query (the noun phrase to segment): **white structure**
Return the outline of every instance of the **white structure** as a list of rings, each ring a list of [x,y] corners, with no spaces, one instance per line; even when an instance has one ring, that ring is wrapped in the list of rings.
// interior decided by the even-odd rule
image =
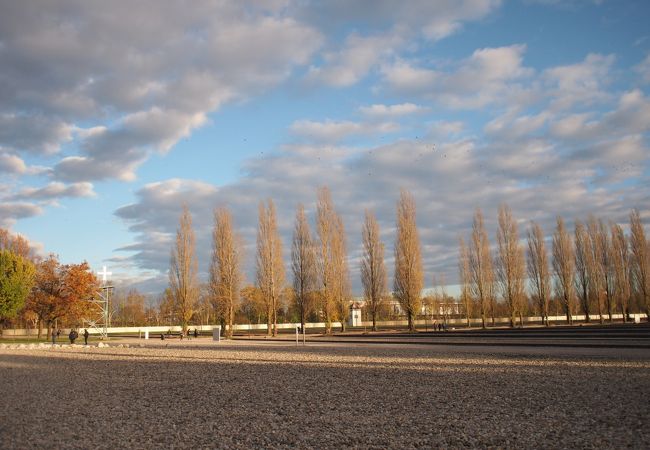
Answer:
[[[102,276],[102,286],[104,286],[106,285],[108,280],[108,276],[112,275],[112,272],[108,272],[107,269],[107,268],[104,264],[102,272],[97,272],[99,273],[97,274]]]
[[[350,307],[350,314],[348,320],[348,325],[353,327],[362,326],[362,321],[361,304],[354,302]]]
[[[221,326],[219,325],[217,326],[216,326],[212,329],[213,337],[213,341],[215,341],[220,342],[221,338]]]
[[[100,310],[96,317],[84,318],[84,322],[88,323],[89,332],[99,334],[102,339],[108,339],[108,329],[110,326],[110,296],[114,286],[109,285],[108,278],[113,273],[106,270],[108,269],[104,265],[101,272],[96,273],[102,277],[102,283],[99,292],[99,298],[92,299],[92,302],[97,304]]]

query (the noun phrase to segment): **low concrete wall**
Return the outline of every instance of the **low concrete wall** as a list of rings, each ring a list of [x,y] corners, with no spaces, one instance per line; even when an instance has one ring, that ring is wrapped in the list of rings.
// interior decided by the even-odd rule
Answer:
[[[107,332],[114,335],[143,333],[148,330],[150,335],[164,333],[170,330],[176,334],[182,330],[181,326],[150,326],[146,327],[110,327]],[[2,331],[4,337],[19,336],[37,336],[38,329],[6,329]],[[237,324],[232,328],[236,331],[267,331],[267,324]],[[407,320],[398,320],[394,321],[378,321],[377,326],[381,328],[394,327],[404,327],[408,325]],[[196,327],[200,332],[211,334],[216,325],[193,325],[188,327],[193,331]],[[466,319],[447,319],[448,326],[466,326]],[[326,322],[306,323],[304,328],[311,329],[321,329],[326,327]],[[525,324],[535,323],[540,324],[543,319],[538,316],[523,317]],[[566,316],[549,316],[549,322],[566,324]],[[301,323],[282,323],[277,325],[278,329],[295,329]],[[433,320],[416,320],[416,327],[421,328],[433,325]],[[509,324],[510,318],[495,318],[495,324],[504,326]],[[584,314],[572,316],[574,322],[583,322],[585,318]],[[472,326],[481,326],[481,319],[473,318],[469,320]],[[646,319],[646,313],[631,314],[633,319],[637,315],[641,321]],[[360,327],[372,327],[372,321],[362,321]],[[591,316],[592,323],[599,322],[600,316],[596,314]],[[622,320],[623,314],[613,314],[612,319],[617,320]],[[70,329],[62,329],[62,337],[67,337]],[[331,326],[335,329],[340,328],[340,322],[333,322]],[[97,330],[89,329],[90,335],[98,334]],[[603,319],[610,320],[606,314]],[[488,319],[487,323],[491,325],[492,321]],[[46,330],[42,329],[44,335]]]

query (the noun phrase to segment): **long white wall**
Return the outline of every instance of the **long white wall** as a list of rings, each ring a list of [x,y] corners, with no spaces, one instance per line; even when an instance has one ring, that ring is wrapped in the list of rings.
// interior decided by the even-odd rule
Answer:
[[[148,330],[151,336],[169,331],[177,333],[181,331],[181,326],[149,326],[147,327],[112,327],[108,329],[108,333],[113,335],[143,333]],[[3,331],[3,337],[20,336],[35,336],[39,333],[37,329],[7,329]],[[267,331],[267,324],[238,324],[233,327],[234,331]],[[405,327],[408,323],[405,319],[395,321],[378,321],[377,325],[381,328],[392,327]],[[190,330],[197,329],[201,332],[211,334],[216,325],[191,325]],[[467,323],[466,319],[447,319],[448,327],[463,326]],[[549,316],[550,324],[566,324],[566,316]],[[538,316],[523,317],[524,324],[541,323],[542,318]],[[417,320],[416,324],[419,329],[433,325],[433,320]],[[283,323],[277,325],[279,329],[294,329],[300,323]],[[321,329],[325,328],[326,324],[322,323],[306,323],[304,327]],[[503,326],[509,324],[509,318],[495,318],[495,324]],[[583,322],[585,318],[584,314],[572,316],[574,322]],[[481,326],[481,319],[472,318],[470,321],[471,325],[476,327]],[[363,321],[360,326],[354,328],[369,328],[373,325],[371,321]],[[637,317],[641,320],[646,320],[646,313],[632,314],[633,318]],[[600,315],[591,315],[592,323],[600,321]],[[622,314],[613,314],[612,319],[617,320],[622,320]],[[336,329],[340,328],[340,322],[333,322],[332,327]],[[70,329],[62,329],[62,337],[66,336]],[[98,330],[89,329],[90,334],[98,334]],[[608,316],[604,316],[604,320],[608,320]],[[487,323],[491,325],[491,318]]]

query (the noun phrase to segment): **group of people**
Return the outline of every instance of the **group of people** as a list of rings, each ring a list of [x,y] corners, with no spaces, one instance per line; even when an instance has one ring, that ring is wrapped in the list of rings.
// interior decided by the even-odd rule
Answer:
[[[189,338],[192,334],[194,338],[198,338],[199,334],[199,332],[197,328],[195,328],[193,332],[188,328],[185,334],[182,331],[179,336],[181,340],[182,340],[185,335]],[[171,337],[172,333],[171,329],[167,331],[167,335]],[[160,339],[162,340],[166,339],[164,334],[160,334]]]
[[[447,324],[442,322],[438,322],[434,321],[433,325],[434,331],[447,331]]]
[[[70,331],[68,335],[71,344],[74,344],[76,339],[80,336],[77,330],[73,328]],[[58,337],[60,337],[61,331],[60,329],[52,329],[52,343],[55,344]],[[90,334],[88,330],[84,329],[83,335],[84,339],[84,345],[88,345],[88,338]]]

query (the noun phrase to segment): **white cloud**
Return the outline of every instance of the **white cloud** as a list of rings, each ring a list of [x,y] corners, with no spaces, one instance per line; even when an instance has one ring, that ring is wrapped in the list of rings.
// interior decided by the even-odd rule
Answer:
[[[545,111],[534,115],[517,115],[517,111],[511,111],[497,117],[485,125],[485,132],[489,135],[499,135],[503,138],[507,138],[511,139],[524,136],[529,136],[540,130],[544,126],[551,116],[549,112]]]
[[[429,133],[432,138],[437,139],[447,140],[451,137],[460,134],[465,128],[465,124],[461,121],[437,121],[432,123],[430,128]]]
[[[498,204],[507,202],[521,221],[538,220],[549,233],[556,215],[560,214],[569,219],[595,213],[612,220],[625,220],[630,205],[650,204],[650,192],[641,188],[643,173],[637,169],[644,166],[648,149],[640,136],[631,136],[612,143],[593,141],[569,147],[547,136],[533,137],[524,130],[534,130],[547,119],[543,114],[501,116],[502,128],[488,135],[456,140],[452,137],[463,130],[462,123],[442,122],[435,125],[449,133],[436,139],[400,140],[386,145],[352,150],[324,143],[293,145],[274,155],[248,160],[240,180],[223,186],[177,179],[151,184],[136,193],[136,201],[115,212],[139,235],[136,243],[125,249],[133,252],[132,261],[139,267],[164,271],[167,267],[171,236],[176,228],[182,202],[188,202],[194,219],[201,270],[206,271],[210,245],[211,211],[215,206],[229,205],[234,215],[236,226],[243,236],[246,251],[245,268],[249,276],[253,275],[257,203],[263,198],[271,197],[276,201],[280,231],[284,242],[285,264],[289,262],[289,247],[296,204],[306,204],[309,217],[313,219],[316,187],[330,186],[336,207],[342,215],[347,232],[353,284],[359,293],[358,267],[354,263],[360,252],[360,231],[364,208],[373,209],[378,216],[387,248],[392,248],[395,203],[401,187],[414,192],[418,208],[418,221],[423,245],[430,249],[424,254],[426,273],[444,273],[452,283],[456,278],[457,237],[469,234],[473,209],[479,205],[486,213],[488,228],[492,236]],[[358,132],[358,125],[336,124],[322,136],[327,136]],[[621,179],[628,179],[627,185],[613,189],[602,188]],[[507,119],[511,119],[518,131],[508,134]],[[629,165],[618,167],[615,161],[628,161]],[[157,237],[149,242],[150,234]]]
[[[586,121],[590,118],[591,114],[587,113],[580,113],[576,114],[570,114],[554,122],[550,128],[551,134],[557,137],[569,138],[581,135],[584,135],[584,131],[588,128],[592,128],[594,124],[587,125]]]
[[[2,114],[2,107],[0,107],[0,145],[15,151],[38,154],[52,154],[58,152],[62,144],[69,142],[72,138],[72,127],[58,118],[41,115],[30,115],[11,113]]]
[[[525,0],[525,3],[532,4],[539,4],[547,6],[551,6],[559,8],[575,8],[585,4],[594,4],[598,5],[602,4],[605,0]]]
[[[635,72],[638,73],[642,81],[647,84],[650,83],[650,54],[648,54],[644,60],[640,63],[634,67]]]
[[[79,198],[80,197],[92,197],[96,195],[93,189],[93,185],[87,182],[75,183],[69,185],[59,182],[52,182],[41,188],[25,188],[12,196],[12,200],[46,200],[54,200],[65,197]]]
[[[522,65],[523,55],[526,49],[526,45],[515,45],[506,47],[477,49],[471,56],[457,63],[453,69],[447,71],[417,67],[405,61],[399,61],[383,68],[384,81],[390,90],[407,95],[419,95],[452,108],[480,108],[493,103],[501,103],[519,94],[522,87],[517,84],[519,80],[529,77],[534,72]]]
[[[17,174],[21,174],[26,172],[27,167],[23,160],[15,155],[0,153],[0,173]]]
[[[451,35],[461,28],[464,22],[480,20],[496,9],[501,4],[501,0],[475,0],[443,1],[419,0],[401,4],[390,1],[378,1],[359,0],[355,1],[332,1],[321,4],[307,3],[307,9],[297,8],[297,14],[327,32],[345,22],[364,23],[371,24],[384,32],[365,35],[355,31],[347,35],[343,43],[330,45],[334,48],[322,54],[322,63],[311,66],[307,76],[308,81],[322,83],[337,87],[346,87],[356,84],[374,68],[386,63],[400,51],[420,39],[427,41],[436,41]],[[386,23],[393,23],[389,30],[384,30]]]
[[[392,54],[397,47],[403,44],[403,39],[396,35],[365,37],[353,34],[346,39],[342,49],[336,52],[328,52],[323,55],[324,62],[322,66],[311,66],[307,78],[311,82],[318,82],[337,87],[351,86],[359,81],[375,66],[384,58]]]
[[[332,0],[325,2],[298,2],[292,6],[297,16],[318,27],[323,30],[330,30],[347,23],[361,24],[367,26],[381,27],[388,23],[394,23],[399,27],[409,30],[415,30],[425,38],[431,40],[438,40],[444,38],[457,31],[462,27],[463,23],[483,19],[501,5],[501,0],[412,0],[408,2],[397,2],[390,0]]]
[[[544,77],[548,85],[547,92],[555,98],[553,105],[554,109],[564,110],[578,104],[589,104],[609,99],[609,94],[604,90],[610,79],[610,72],[615,59],[615,55],[589,54],[582,62],[574,64],[547,69],[544,73]]]
[[[400,128],[397,124],[389,122],[374,123],[369,123],[346,121],[335,121],[329,120],[322,122],[306,120],[300,120],[295,122],[291,125],[290,130],[293,134],[304,137],[323,142],[337,142],[352,136],[377,133],[378,134],[388,134],[396,131]]]
[[[625,136],[646,133],[650,130],[650,100],[639,89],[621,93],[615,110],[606,112],[599,117],[594,113],[575,113],[564,116],[553,123],[549,131],[556,137],[578,141],[583,140],[606,139],[620,138]]]
[[[109,178],[133,180],[137,168],[154,151],[166,151],[205,122],[208,113],[221,107],[224,102],[256,95],[288,78],[295,67],[307,64],[324,39],[317,30],[285,15],[286,5],[259,5],[236,2],[195,1],[190,9],[183,1],[169,1],[163,9],[154,1],[144,1],[134,5],[109,4],[93,5],[74,0],[66,3],[54,2],[39,6],[16,2],[5,5],[0,20],[0,40],[3,44],[0,72],[0,146],[16,153],[56,153],[65,142],[71,144],[53,171],[53,176],[64,181],[86,181]]]
[[[429,111],[429,108],[410,103],[402,103],[400,104],[387,105],[381,104],[375,104],[368,106],[363,106],[359,108],[360,113],[372,118],[386,118],[397,117],[414,114],[423,113]]]
[[[433,70],[415,67],[404,61],[398,61],[392,65],[387,66],[382,69],[385,81],[394,89],[401,92],[412,93],[417,93],[431,88],[440,80],[441,76],[439,73]]]
[[[41,207],[35,204],[27,202],[8,202],[4,203],[0,198],[0,227],[6,228],[10,228],[17,220],[41,215],[43,211]]]
[[[148,156],[151,151],[166,152],[180,139],[187,136],[195,129],[203,125],[208,120],[203,113],[186,113],[176,110],[165,110],[155,107],[147,111],[143,111],[127,115],[114,128],[96,127],[82,132],[83,138],[81,144],[85,155],[67,157],[61,160],[54,168],[54,177],[67,181],[98,180],[109,178],[116,178],[127,182],[135,178],[135,170]]]

